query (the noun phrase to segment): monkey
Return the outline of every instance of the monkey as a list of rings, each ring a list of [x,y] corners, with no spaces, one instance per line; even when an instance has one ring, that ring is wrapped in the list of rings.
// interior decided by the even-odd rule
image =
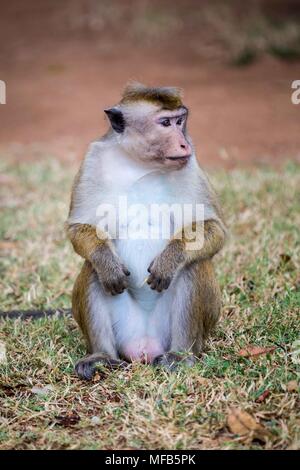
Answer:
[[[76,363],[75,370],[81,379],[91,380],[98,364],[113,368],[126,366],[131,362],[138,361],[173,370],[180,364],[193,365],[199,360],[207,337],[217,323],[221,308],[221,295],[212,260],[215,254],[221,250],[225,242],[227,231],[218,198],[207,177],[197,161],[194,147],[187,130],[188,109],[183,103],[181,90],[175,87],[151,87],[131,81],[125,88],[119,104],[103,111],[108,119],[109,130],[104,136],[92,142],[75,178],[72,190],[69,215],[66,224],[66,232],[75,252],[83,258],[84,263],[74,285],[72,296],[72,313],[86,341],[87,355]],[[174,212],[166,213],[171,227],[170,233],[162,237],[159,220],[150,214],[144,219],[146,228],[151,227],[158,236],[152,238],[148,236],[122,236],[106,223],[99,223],[106,217],[99,215],[98,206],[115,206],[122,195],[128,202],[149,207],[154,204],[199,204],[203,209],[202,221],[193,213],[185,226],[182,220],[174,222]],[[191,247],[191,237],[198,221],[202,231],[202,242]],[[128,220],[122,223],[126,230],[130,224]],[[116,216],[120,223],[123,212]]]

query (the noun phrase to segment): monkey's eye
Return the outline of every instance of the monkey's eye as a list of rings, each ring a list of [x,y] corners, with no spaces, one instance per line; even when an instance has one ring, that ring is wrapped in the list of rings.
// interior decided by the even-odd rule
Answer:
[[[167,119],[162,119],[164,120],[160,121],[160,124],[164,127],[168,127],[172,124],[171,123],[169,118],[165,118]]]
[[[183,118],[179,118],[176,123],[176,124],[180,126],[180,124],[181,126],[183,122]]]

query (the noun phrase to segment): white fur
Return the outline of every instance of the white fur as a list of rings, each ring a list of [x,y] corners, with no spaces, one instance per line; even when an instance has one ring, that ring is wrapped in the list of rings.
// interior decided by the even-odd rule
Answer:
[[[90,310],[92,322],[91,326],[94,332],[93,352],[101,351],[110,354],[113,358],[115,345],[120,355],[132,360],[145,360],[150,362],[158,355],[168,350],[171,345],[171,324],[172,304],[178,301],[177,286],[179,280],[175,279],[167,291],[159,293],[151,291],[147,285],[139,289],[129,289],[122,294],[114,297],[108,296],[98,282],[93,282],[90,287]],[[147,297],[149,290],[155,302]]]
[[[121,152],[117,144],[113,145],[108,137],[100,141],[92,143],[83,165],[79,184],[75,190],[73,206],[68,223],[80,223],[97,224],[96,210],[98,205],[103,203],[118,204],[118,197],[126,195],[129,204],[138,202],[147,205],[154,203],[162,204],[182,203],[203,203],[205,207],[204,219],[218,218],[208,199],[208,181],[198,165],[194,155],[185,168],[177,171],[154,170],[129,158]],[[112,297],[105,294],[100,285],[92,284],[92,327],[94,331],[104,332],[107,337],[108,344],[107,349],[115,337],[118,349],[126,356],[131,355],[136,359],[143,351],[151,357],[165,351],[170,345],[170,306],[175,299],[180,300],[176,293],[177,284],[174,280],[168,290],[162,293],[152,291],[148,285],[142,283],[148,274],[147,269],[150,263],[166,246],[167,240],[162,239],[120,240],[114,240],[116,251],[125,265],[131,273],[129,277],[129,289],[122,294]],[[149,224],[154,224],[150,217]],[[97,350],[97,343],[92,347]]]

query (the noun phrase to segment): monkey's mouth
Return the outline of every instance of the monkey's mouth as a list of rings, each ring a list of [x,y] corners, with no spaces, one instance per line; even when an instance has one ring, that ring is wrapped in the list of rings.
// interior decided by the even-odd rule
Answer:
[[[167,160],[178,162],[185,163],[188,161],[191,156],[192,155],[188,155],[186,156],[174,156],[166,157]]]

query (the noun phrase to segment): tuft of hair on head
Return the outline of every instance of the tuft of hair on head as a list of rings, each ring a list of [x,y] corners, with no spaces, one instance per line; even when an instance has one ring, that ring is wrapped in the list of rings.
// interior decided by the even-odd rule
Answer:
[[[125,88],[122,97],[121,104],[126,104],[135,102],[140,101],[146,101],[150,103],[158,105],[162,107],[162,109],[173,110],[183,106],[182,99],[182,93],[180,89],[176,87],[148,87],[138,82],[130,82]]]

